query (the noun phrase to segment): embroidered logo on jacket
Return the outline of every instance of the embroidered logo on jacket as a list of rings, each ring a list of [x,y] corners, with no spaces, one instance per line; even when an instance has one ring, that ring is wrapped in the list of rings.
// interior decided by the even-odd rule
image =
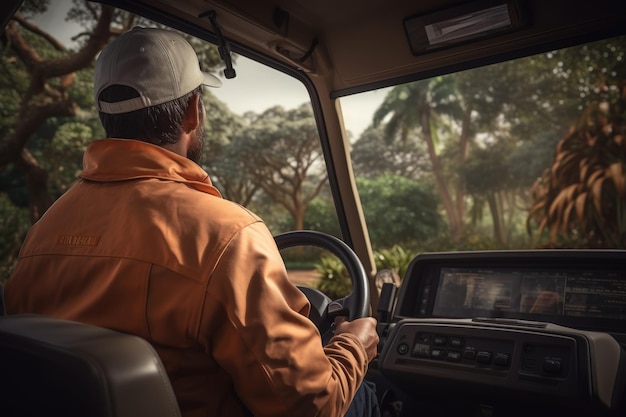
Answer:
[[[96,246],[99,241],[99,236],[92,236],[70,235],[59,235],[57,239],[57,245],[80,246]]]

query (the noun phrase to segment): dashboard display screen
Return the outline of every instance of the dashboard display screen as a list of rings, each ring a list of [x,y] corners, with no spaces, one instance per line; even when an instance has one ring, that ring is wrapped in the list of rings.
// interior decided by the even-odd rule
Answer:
[[[626,271],[550,271],[529,269],[489,268],[441,268],[437,291],[432,315],[448,317],[500,317],[541,315],[626,320]]]

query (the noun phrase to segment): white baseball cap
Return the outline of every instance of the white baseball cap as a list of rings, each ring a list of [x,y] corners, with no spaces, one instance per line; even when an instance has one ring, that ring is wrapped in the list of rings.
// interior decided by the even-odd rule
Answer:
[[[136,27],[120,36],[103,49],[96,63],[94,77],[95,104],[98,111],[110,114],[125,113],[171,101],[181,97],[202,85],[219,87],[223,84],[217,77],[201,71],[197,55],[189,43],[177,32],[161,29]],[[133,88],[139,93],[139,97],[115,103],[108,103],[98,99],[101,92],[106,88],[113,85],[123,85]]]

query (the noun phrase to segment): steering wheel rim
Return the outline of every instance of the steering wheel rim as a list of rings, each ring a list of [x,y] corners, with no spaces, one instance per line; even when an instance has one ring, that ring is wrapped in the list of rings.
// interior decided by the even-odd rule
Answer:
[[[368,278],[364,268],[357,255],[346,243],[334,236],[322,232],[307,230],[298,230],[282,233],[274,236],[277,245],[280,250],[298,246],[314,246],[327,250],[335,255],[345,265],[352,284],[351,292],[345,297],[330,302],[326,308],[326,315],[329,320],[333,320],[337,316],[347,316],[350,321],[359,318],[368,317],[370,310],[370,294]]]

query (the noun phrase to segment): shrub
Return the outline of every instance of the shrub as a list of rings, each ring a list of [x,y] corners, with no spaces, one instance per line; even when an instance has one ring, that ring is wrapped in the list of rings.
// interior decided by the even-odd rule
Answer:
[[[348,295],[352,287],[350,278],[345,267],[341,261],[333,255],[326,255],[321,258],[319,263],[314,266],[320,278],[316,287],[332,299],[337,299]],[[413,256],[413,255],[398,245],[394,245],[393,247],[373,252],[377,270],[390,269],[400,277],[403,277]]]

